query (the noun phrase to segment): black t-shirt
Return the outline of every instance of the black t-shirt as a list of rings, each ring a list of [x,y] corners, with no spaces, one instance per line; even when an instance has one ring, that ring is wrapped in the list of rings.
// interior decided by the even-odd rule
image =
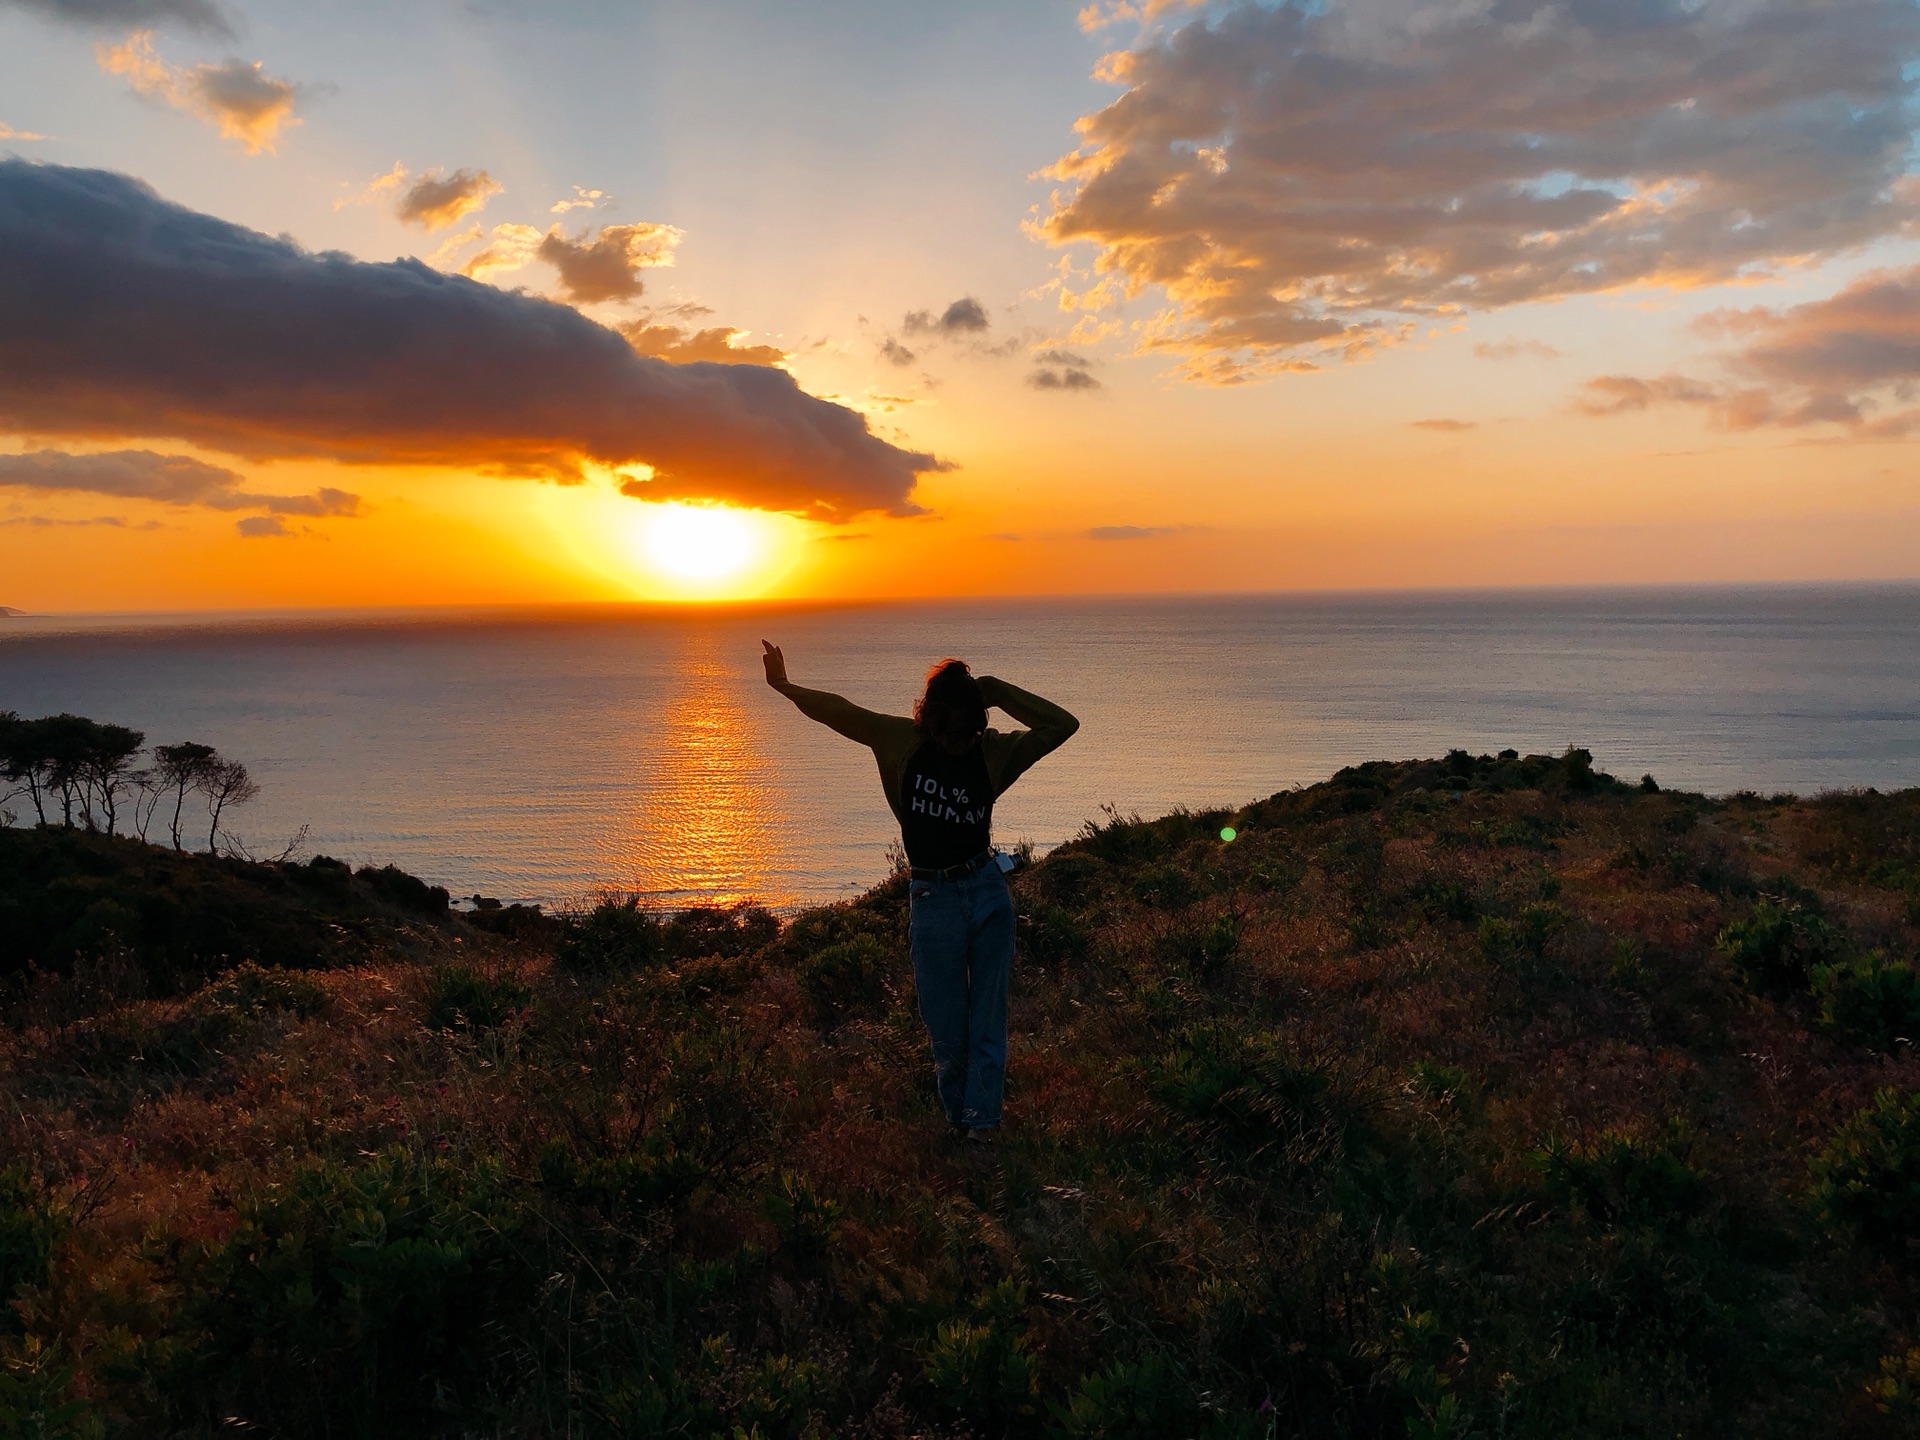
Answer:
[[[953,755],[931,740],[923,740],[910,756],[902,773],[900,795],[903,844],[910,864],[919,867],[946,868],[974,858],[989,847],[993,793],[983,746],[976,744],[962,755]]]

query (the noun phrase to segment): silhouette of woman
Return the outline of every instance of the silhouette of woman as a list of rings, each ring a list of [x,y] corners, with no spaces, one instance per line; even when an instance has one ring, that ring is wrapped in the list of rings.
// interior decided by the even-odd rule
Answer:
[[[1007,1047],[1007,998],[1015,928],[1011,897],[989,838],[993,803],[1022,773],[1077,732],[1079,721],[1064,709],[995,677],[974,677],[965,662],[946,658],[932,667],[911,719],[871,712],[831,692],[806,689],[790,683],[781,649],[763,640],[766,680],[810,718],[873,750],[888,803],[898,819],[911,872],[910,942],[920,1011],[932,1044],[938,1093],[953,1133],[989,1140],[1000,1120]],[[987,726],[987,709],[997,707],[1028,728],[1004,734]]]

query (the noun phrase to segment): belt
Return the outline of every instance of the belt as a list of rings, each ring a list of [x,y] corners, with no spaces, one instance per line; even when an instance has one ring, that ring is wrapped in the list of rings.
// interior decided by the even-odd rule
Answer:
[[[911,867],[910,875],[913,880],[929,880],[952,881],[965,878],[983,869],[995,861],[995,853],[991,848],[968,860],[945,868],[916,866]]]

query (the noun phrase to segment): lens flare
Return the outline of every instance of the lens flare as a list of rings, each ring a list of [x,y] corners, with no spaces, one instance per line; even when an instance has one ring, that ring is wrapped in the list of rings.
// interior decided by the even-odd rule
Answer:
[[[1232,826],[1223,827],[1219,833],[1220,839],[1224,842],[1233,842],[1237,837],[1237,832]]]
[[[736,513],[717,507],[668,506],[649,520],[646,543],[649,555],[661,569],[687,580],[715,580],[735,573],[747,563],[753,548],[753,537],[746,523]]]

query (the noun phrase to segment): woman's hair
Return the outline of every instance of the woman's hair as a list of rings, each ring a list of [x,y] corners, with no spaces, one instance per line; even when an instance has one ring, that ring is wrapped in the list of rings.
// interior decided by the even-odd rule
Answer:
[[[913,705],[913,721],[923,734],[935,730],[976,735],[985,730],[987,721],[986,707],[979,684],[964,661],[948,658],[937,662],[928,673],[923,694]]]

